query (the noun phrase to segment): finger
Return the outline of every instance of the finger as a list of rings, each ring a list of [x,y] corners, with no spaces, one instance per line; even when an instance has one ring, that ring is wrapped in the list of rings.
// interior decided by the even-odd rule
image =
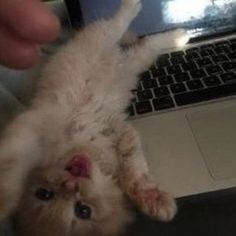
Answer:
[[[6,25],[23,38],[39,43],[44,43],[52,41],[58,36],[60,26],[59,21],[56,16],[53,15],[46,6],[46,5],[41,2],[37,0],[0,0],[0,20],[6,24]]]
[[[1,27],[0,28],[0,64],[5,65],[5,66],[17,69],[24,69],[29,68],[36,64],[38,62],[40,55],[39,47],[36,45],[28,42],[22,39],[18,38],[14,35],[10,34],[5,28]]]

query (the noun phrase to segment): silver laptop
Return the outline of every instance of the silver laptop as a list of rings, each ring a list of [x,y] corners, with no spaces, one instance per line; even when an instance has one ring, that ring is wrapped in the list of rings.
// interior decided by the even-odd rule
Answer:
[[[142,35],[180,27],[186,28],[191,36],[191,41],[182,51],[176,50],[161,56],[149,70],[140,75],[140,83],[135,93],[135,98],[129,109],[133,123],[140,133],[150,168],[160,186],[164,189],[171,192],[178,197],[225,189],[236,186],[236,70],[236,37],[233,33],[236,28],[236,0],[199,0],[195,1],[183,0],[149,0],[143,2],[143,10],[132,26],[133,30]],[[101,1],[88,0],[80,2],[85,22],[111,14],[118,5],[120,1],[99,0]]]

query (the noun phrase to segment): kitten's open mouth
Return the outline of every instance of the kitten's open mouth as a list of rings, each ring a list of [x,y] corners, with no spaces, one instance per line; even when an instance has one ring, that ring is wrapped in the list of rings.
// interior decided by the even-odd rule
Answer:
[[[89,157],[87,156],[89,155],[81,154],[76,154],[78,155],[74,155],[72,159],[71,159],[65,169],[74,177],[82,177],[89,178],[91,173],[91,162]]]

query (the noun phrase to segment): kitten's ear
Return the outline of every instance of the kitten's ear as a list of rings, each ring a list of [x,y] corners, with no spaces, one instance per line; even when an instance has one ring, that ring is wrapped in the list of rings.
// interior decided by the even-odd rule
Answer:
[[[7,129],[5,134],[2,138],[0,142],[0,187],[1,191],[0,198],[0,221],[7,217],[16,206],[21,195],[24,180],[28,173],[34,166],[38,159],[40,151],[40,147],[39,143],[40,137],[40,131],[39,127],[40,121],[35,112],[28,112],[21,115],[14,120]]]

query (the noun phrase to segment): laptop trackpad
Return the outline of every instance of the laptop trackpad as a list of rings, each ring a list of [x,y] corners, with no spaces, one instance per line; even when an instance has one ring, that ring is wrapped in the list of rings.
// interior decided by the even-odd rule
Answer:
[[[203,157],[212,176],[215,180],[219,180],[232,178],[236,178],[236,106],[231,107],[210,111],[198,112],[187,115],[187,118],[192,129],[193,134],[196,140]]]

